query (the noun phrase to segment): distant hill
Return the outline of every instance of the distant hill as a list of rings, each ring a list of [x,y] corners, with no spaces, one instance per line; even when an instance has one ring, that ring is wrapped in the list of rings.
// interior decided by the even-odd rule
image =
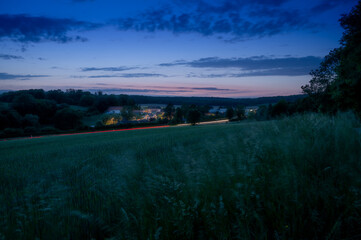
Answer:
[[[273,104],[278,102],[283,99],[289,102],[293,102],[299,99],[306,97],[306,95],[301,95],[279,96],[270,97],[250,98],[230,98],[208,97],[158,97],[148,96],[130,95],[129,97],[135,101],[135,103],[140,104],[154,103],[159,104],[169,104],[178,105],[187,104],[206,105],[227,106],[242,105],[246,106],[261,105]]]

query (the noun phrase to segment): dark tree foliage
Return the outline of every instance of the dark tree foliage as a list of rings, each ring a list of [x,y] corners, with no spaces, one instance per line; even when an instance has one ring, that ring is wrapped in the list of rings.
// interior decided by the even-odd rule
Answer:
[[[211,109],[213,108],[209,105],[200,105],[199,107],[198,105],[198,110],[203,114],[204,114],[208,113],[210,109]]]
[[[55,101],[45,99],[43,100],[37,100],[35,108],[35,111],[30,114],[35,114],[39,116],[39,122],[43,124],[46,124],[51,123],[52,119],[55,114],[57,110],[57,106]]]
[[[263,105],[260,105],[256,113],[255,118],[258,121],[262,121],[269,120],[270,117],[268,113],[268,109],[267,106]]]
[[[175,112],[175,119],[176,123],[180,123],[183,122],[184,113],[183,113],[181,108],[178,107]]]
[[[80,105],[80,100],[84,95],[88,95],[91,93],[89,92],[83,92],[82,90],[68,89],[67,89],[65,94],[66,96],[66,103],[70,104],[71,105]]]
[[[333,49],[324,59],[321,63],[318,69],[312,70],[310,74],[312,78],[308,84],[301,87],[304,93],[308,94],[309,98],[312,100],[313,106],[310,106],[311,108],[321,112],[335,112],[334,101],[332,97],[332,92],[333,90],[332,85],[335,81],[337,77],[337,70],[339,66],[340,58],[340,49]]]
[[[357,5],[352,9],[350,13],[342,16],[340,23],[344,30],[343,36],[341,40],[341,45],[340,62],[338,70],[338,77],[335,82],[333,96],[338,105],[337,106],[342,110],[350,108],[356,111],[361,117],[361,1],[359,1]]]
[[[286,115],[288,115],[288,103],[284,100],[279,101],[276,105],[272,106],[271,115],[272,117],[276,117]]]
[[[34,98],[39,99],[45,99],[46,95],[45,96],[45,91],[42,89],[31,89],[29,90],[24,90],[28,93],[31,94]]]
[[[2,130],[8,127],[9,127],[10,123],[10,122],[6,115],[1,112],[0,115],[0,130]]]
[[[26,114],[22,120],[22,123],[23,127],[39,127],[40,123],[39,125],[39,117],[36,115],[30,114]]]
[[[228,107],[226,111],[226,116],[228,119],[232,119],[234,115],[234,109],[232,107]]]
[[[191,107],[188,112],[187,121],[193,125],[194,125],[198,122],[200,121],[201,116],[201,112],[195,107]]]
[[[66,101],[66,95],[62,90],[58,89],[59,90],[51,90],[46,93],[46,98],[52,100],[53,100],[60,104],[61,103],[65,103]]]
[[[165,107],[164,112],[164,116],[169,120],[171,120],[174,115],[175,109],[173,105],[174,104],[169,104]]]
[[[12,108],[22,115],[34,113],[36,110],[36,99],[31,95],[27,93],[23,93],[15,97],[12,102]]]
[[[28,94],[38,99],[44,99],[45,97],[45,91],[42,89],[31,89],[27,90],[23,90],[17,91],[6,92],[0,95],[0,101],[7,102],[13,102],[14,98],[15,98],[20,95],[27,94]]]
[[[84,95],[80,98],[79,103],[79,105],[87,107],[89,107],[93,105],[95,101],[95,96],[94,96],[90,94],[85,94],[87,95]]]
[[[97,97],[95,102],[94,105],[99,112],[102,113],[106,110],[111,106],[118,106],[119,104],[118,98],[114,95],[101,95]]]
[[[5,110],[1,111],[0,116],[0,129],[2,130],[6,128],[20,128],[22,125],[22,116],[15,110],[11,109],[9,110]]]
[[[234,106],[239,105],[250,106],[254,106],[264,104],[270,104],[268,103],[274,104],[283,99],[289,102],[293,102],[300,98],[304,98],[306,96],[304,95],[280,96],[271,97],[249,98],[244,98],[240,99],[232,98],[207,97],[162,97],[144,96],[132,95],[128,97],[134,100],[138,104],[142,103],[143,104],[149,103],[166,104],[170,103],[174,105],[187,105],[196,104],[200,106]],[[132,104],[124,104],[127,105],[134,105]]]
[[[361,116],[361,0],[357,5],[352,9],[350,13],[342,16],[340,20],[340,24],[344,29],[340,47],[331,51],[325,58],[318,69],[311,72],[312,78],[309,84],[302,87],[303,92],[308,94],[314,105],[312,108],[322,112],[334,113],[338,110],[344,111],[349,109],[353,110]]]
[[[129,120],[134,116],[132,107],[130,106],[124,106],[121,112],[121,115],[123,119],[124,120],[128,121]]]
[[[235,109],[235,113],[237,117],[238,120],[242,120],[246,118],[245,111],[245,107],[242,105],[237,105]]]
[[[65,108],[56,112],[55,116],[54,117],[54,123],[55,127],[60,129],[63,130],[76,129],[76,128],[81,126],[81,119],[82,117],[80,113],[79,112],[69,108]]]
[[[39,116],[39,121],[42,123],[50,123],[51,119],[54,115],[57,109],[55,102],[50,100],[44,99],[35,99],[32,95],[28,94],[22,94],[17,96],[13,99],[12,106],[13,110],[14,109],[22,115],[24,116],[27,114],[33,114]]]

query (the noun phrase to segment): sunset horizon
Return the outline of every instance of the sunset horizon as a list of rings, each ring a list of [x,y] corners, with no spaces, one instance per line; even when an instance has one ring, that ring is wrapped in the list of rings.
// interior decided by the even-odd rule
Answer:
[[[342,14],[347,13],[357,1],[348,0],[341,3],[337,1],[299,2],[291,0],[265,1],[232,1],[228,0],[216,1],[135,1],[131,3],[120,3],[116,1],[66,0],[51,3],[41,0],[29,2],[21,0],[0,3],[0,92],[30,89],[54,90],[78,89],[86,91],[119,94],[159,96],[188,96],[238,98],[293,95],[302,94],[301,86],[307,84],[310,79],[309,71],[316,68],[328,52],[338,46],[342,33],[338,20]]]

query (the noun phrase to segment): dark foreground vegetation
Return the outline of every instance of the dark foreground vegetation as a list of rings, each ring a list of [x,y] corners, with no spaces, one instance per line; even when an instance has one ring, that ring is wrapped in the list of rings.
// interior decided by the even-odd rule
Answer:
[[[0,143],[0,239],[358,239],[361,235],[361,137],[357,130],[361,126],[352,113],[332,117],[316,114],[298,116],[276,121],[231,123],[223,125],[172,128],[69,136],[46,137],[38,139],[5,141]]]

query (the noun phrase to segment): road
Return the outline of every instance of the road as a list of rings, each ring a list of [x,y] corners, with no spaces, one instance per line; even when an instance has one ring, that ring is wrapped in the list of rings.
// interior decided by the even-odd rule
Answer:
[[[50,135],[46,135],[30,137],[9,138],[7,139],[0,139],[0,141],[16,140],[23,139],[33,139],[45,137],[50,136],[63,136],[74,135],[91,134],[102,133],[113,132],[128,131],[137,130],[152,129],[161,128],[174,127],[185,126],[189,126],[192,124],[179,124],[175,125],[171,125],[173,126],[167,125],[158,126],[144,127],[133,128],[123,129],[110,130],[98,131],[87,132],[71,133],[58,134]],[[226,123],[229,121],[227,120],[219,120],[218,121],[214,121],[202,122],[196,124],[198,125],[217,124]]]

